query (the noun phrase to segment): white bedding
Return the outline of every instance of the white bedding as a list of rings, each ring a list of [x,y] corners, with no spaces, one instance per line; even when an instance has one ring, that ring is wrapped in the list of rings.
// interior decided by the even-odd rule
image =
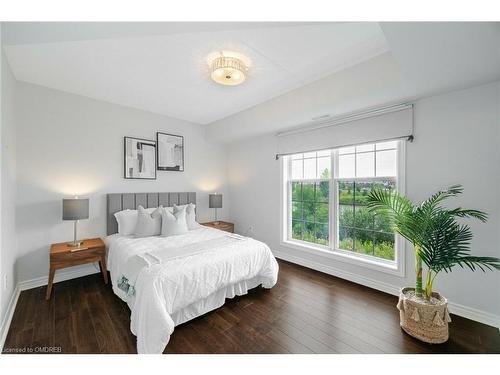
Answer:
[[[177,236],[136,238],[128,236],[112,235],[106,239],[108,247],[108,265],[111,275],[114,292],[129,305],[131,312],[131,332],[137,336],[137,349],[139,353],[162,353],[169,340],[175,326],[195,317],[221,306],[225,299],[244,294],[250,289],[259,285],[269,289],[277,283],[278,265],[268,246],[256,240],[231,234],[207,227],[202,227]],[[118,288],[118,281],[125,273],[133,274],[135,294],[131,295]],[[132,259],[147,259],[143,264]]]

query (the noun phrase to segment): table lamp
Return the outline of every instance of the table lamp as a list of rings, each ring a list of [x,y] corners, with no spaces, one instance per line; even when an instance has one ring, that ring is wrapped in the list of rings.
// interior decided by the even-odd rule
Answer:
[[[77,239],[78,220],[87,219],[89,218],[89,198],[81,198],[75,197],[73,198],[63,198],[63,205],[62,220],[70,220],[74,221],[74,237],[73,242],[68,243],[68,246],[72,246],[77,247],[82,244]]]
[[[217,208],[222,208],[222,194],[215,193],[213,194],[209,194],[209,208],[214,208],[215,210],[215,224],[219,224],[217,216]]]

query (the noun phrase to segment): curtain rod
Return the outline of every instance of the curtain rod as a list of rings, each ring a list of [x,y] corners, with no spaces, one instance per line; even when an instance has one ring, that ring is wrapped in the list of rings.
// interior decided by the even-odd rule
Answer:
[[[413,109],[414,105],[413,103],[399,103],[401,104],[392,105],[359,112],[337,117],[317,124],[314,126],[277,133],[276,136],[278,137],[306,132],[336,125],[357,120],[394,112],[406,109]],[[414,139],[414,114],[412,114],[411,134],[399,137],[394,137],[383,139],[374,140],[373,142],[380,142],[398,139],[404,139],[412,143]],[[298,153],[312,152],[325,150],[325,148],[289,153],[277,153],[274,158],[277,160],[282,156],[292,155]],[[357,142],[353,144],[347,144],[331,147],[332,149],[337,148],[357,146]]]

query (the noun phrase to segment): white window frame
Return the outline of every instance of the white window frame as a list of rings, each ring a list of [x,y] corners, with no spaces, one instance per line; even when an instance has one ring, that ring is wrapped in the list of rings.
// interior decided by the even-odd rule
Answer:
[[[338,149],[332,149],[331,154],[331,177],[329,181],[329,246],[321,245],[291,238],[292,222],[292,217],[291,188],[291,184],[289,178],[291,171],[290,155],[281,158],[280,168],[281,182],[281,245],[287,247],[343,262],[402,277],[405,277],[405,253],[406,241],[399,235],[395,234],[395,260],[393,261],[353,252],[348,250],[339,249],[337,245],[338,241],[338,195],[337,182],[344,180],[352,182],[353,178],[338,178]],[[396,188],[399,194],[405,194],[405,181],[406,147],[405,141],[397,140],[397,164]],[[370,177],[365,180],[385,179],[383,177]],[[362,180],[356,177],[357,181]]]

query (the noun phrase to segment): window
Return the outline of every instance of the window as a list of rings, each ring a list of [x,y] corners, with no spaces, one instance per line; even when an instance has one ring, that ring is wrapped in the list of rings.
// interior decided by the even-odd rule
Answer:
[[[402,245],[402,241],[397,238],[391,228],[388,220],[369,211],[366,206],[367,195],[375,188],[402,191],[401,175],[403,141],[389,141],[315,152],[291,155],[284,158],[284,204],[285,241],[292,244],[327,251],[332,254],[383,264],[398,268],[398,250]]]
[[[289,181],[289,188],[291,200],[291,239],[298,240],[327,246],[329,243],[329,226],[330,212],[329,202],[331,171],[331,151],[325,152],[316,152],[293,155],[290,160],[291,166],[291,178]]]
[[[379,215],[375,215],[366,208],[366,196],[375,188],[387,190],[396,190],[397,166],[397,141],[380,143],[338,149],[338,176],[335,180],[336,189],[338,196],[337,203],[338,207],[337,212],[338,235],[337,248],[389,260],[395,260],[395,236],[388,221]]]

